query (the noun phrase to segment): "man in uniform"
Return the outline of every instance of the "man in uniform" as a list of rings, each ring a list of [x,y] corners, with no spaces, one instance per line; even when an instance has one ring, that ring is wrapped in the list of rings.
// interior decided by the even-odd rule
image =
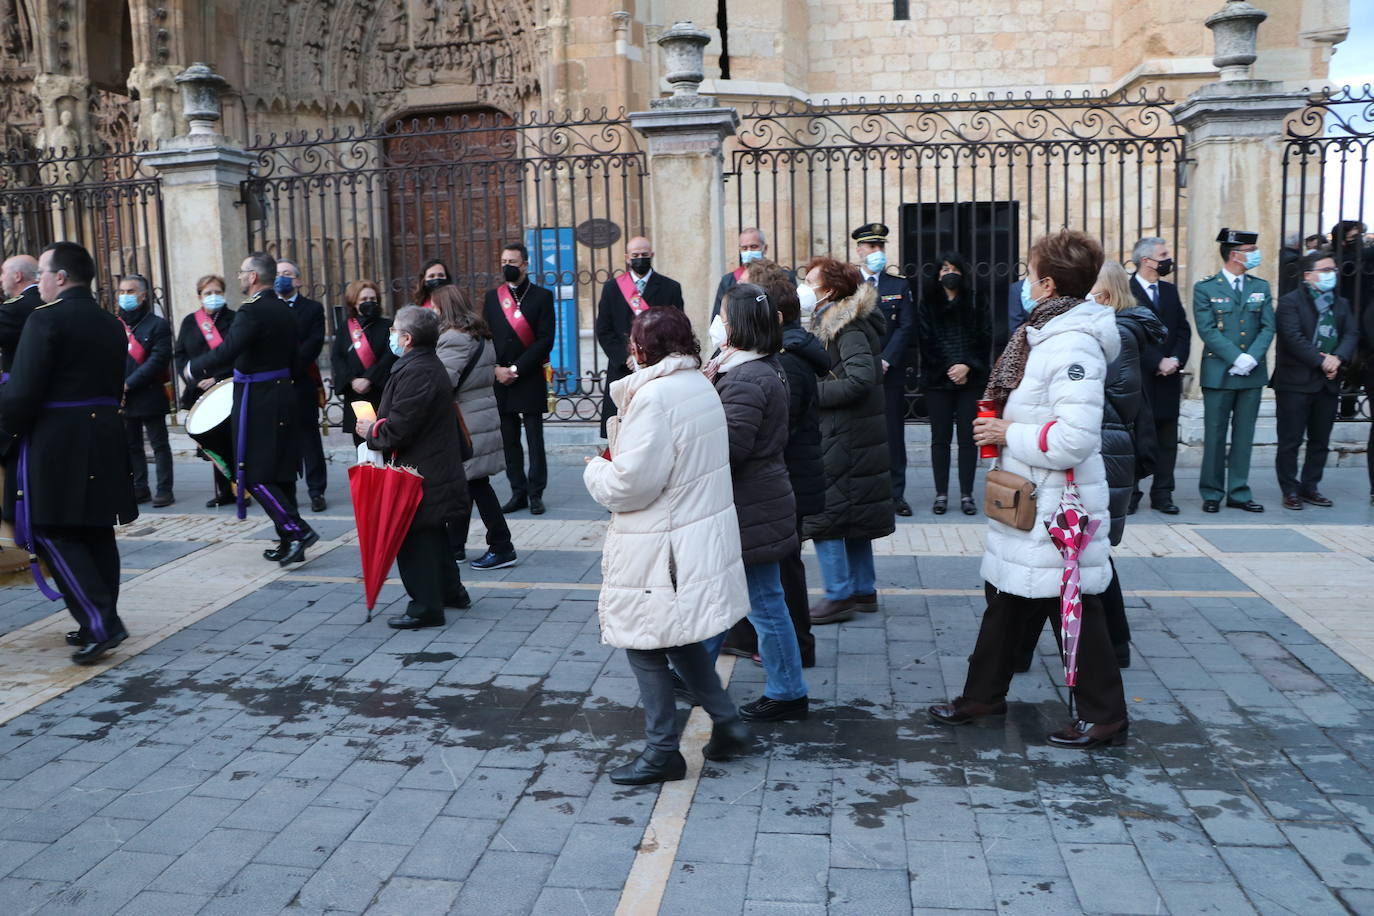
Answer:
[[[136,501],[140,503],[152,500],[153,507],[160,508],[173,504],[173,465],[166,421],[169,406],[166,384],[169,379],[172,354],[172,338],[169,322],[152,312],[149,300],[147,280],[139,274],[122,278],[118,287],[117,302],[127,338],[124,420]],[[153,451],[156,469],[156,494],[150,491],[143,443],[145,430]]]
[[[36,581],[47,598],[63,598],[79,627],[65,636],[68,644],[78,647],[72,658],[79,665],[93,664],[128,637],[117,611],[121,564],[113,526],[137,518],[123,424],[119,412],[125,377],[126,338],[118,320],[99,306],[88,288],[95,275],[95,265],[85,248],[70,242],[57,242],[45,248],[38,262],[39,289],[45,303],[34,309],[26,320],[8,382],[0,390],[0,419],[7,430],[19,438],[19,448],[11,451],[6,466],[6,516],[15,519],[17,539],[47,564],[59,591],[53,592],[33,562]]]
[[[1165,339],[1159,344],[1147,343],[1141,355],[1141,371],[1145,380],[1144,392],[1153,414],[1156,444],[1150,496],[1150,507],[1164,514],[1175,515],[1180,511],[1173,499],[1182,385],[1181,371],[1190,356],[1191,330],[1176,286],[1161,279],[1172,273],[1173,263],[1166,241],[1158,236],[1139,239],[1133,249],[1132,258],[1137,268],[1131,285],[1136,301],[1153,312],[1168,330]],[[1137,488],[1133,493],[1130,506],[1133,512],[1143,495]]]
[[[3,292],[4,300],[0,305],[0,369],[6,374],[11,370],[22,327],[32,310],[43,303],[38,290],[38,263],[31,255],[16,255],[4,261],[0,268],[0,288]]]
[[[888,442],[894,509],[899,516],[910,516],[913,512],[904,497],[907,460],[904,433],[906,408],[905,387],[905,364],[907,350],[915,322],[910,283],[903,277],[886,271],[888,262],[885,250],[889,229],[883,223],[868,223],[854,230],[850,237],[855,241],[863,281],[876,289],[879,306],[886,321],[886,329],[881,341]]]
[[[317,360],[322,350],[325,334],[325,320],[322,303],[300,294],[298,266],[292,260],[282,259],[276,263],[277,273],[273,288],[278,297],[294,314],[297,325],[297,353],[292,368],[293,387],[296,397],[296,414],[302,475],[306,481],[312,512],[324,512],[327,507],[325,496],[327,475],[318,414],[322,405],[323,383]]]
[[[1200,380],[1204,403],[1204,452],[1199,482],[1204,512],[1218,513],[1223,497],[1228,507],[1259,513],[1265,508],[1253,499],[1248,480],[1255,425],[1263,388],[1268,380],[1266,355],[1275,333],[1275,319],[1269,282],[1249,275],[1261,262],[1256,232],[1222,229],[1217,238],[1223,265],[1219,272],[1196,283],[1193,290],[1194,319],[1204,346]],[[1227,429],[1232,433],[1228,452]]]
[[[657,306],[685,307],[680,283],[652,270],[653,248],[648,238],[636,237],[629,240],[626,251],[627,271],[602,287],[595,326],[596,336],[607,358],[602,412],[601,433],[605,438],[607,420],[616,414],[617,409],[609,394],[612,382],[631,374],[627,365],[629,331],[635,317],[650,307]]]
[[[247,487],[275,524],[279,540],[278,547],[264,551],[264,558],[284,565],[305,560],[305,549],[319,540],[319,535],[299,517],[295,483],[300,458],[295,412],[298,397],[293,390],[292,371],[298,353],[297,324],[292,312],[273,292],[276,263],[265,253],[253,253],[243,261],[237,277],[246,296],[220,346],[190,361],[184,373],[190,382],[210,377],[232,363],[234,382],[233,434],[239,498],[238,517],[245,518],[243,495]]]
[[[543,417],[548,408],[548,379],[546,368],[556,335],[555,302],[551,291],[533,284],[528,275],[528,253],[525,245],[516,241],[505,246],[501,253],[502,284],[484,295],[484,317],[492,333],[496,358],[495,389],[504,447],[506,471],[512,493],[502,510],[507,514],[527,507],[534,516],[545,513],[542,494],[547,482],[547,466],[543,436]],[[522,426],[529,450],[529,472],[526,476],[521,441]]]

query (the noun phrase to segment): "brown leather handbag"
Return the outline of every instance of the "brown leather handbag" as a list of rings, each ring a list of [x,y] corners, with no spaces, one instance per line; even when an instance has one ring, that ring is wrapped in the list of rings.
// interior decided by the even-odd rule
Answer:
[[[985,474],[985,500],[984,511],[986,516],[1021,531],[1030,531],[1034,526],[1037,516],[1036,492],[1037,486],[1030,480],[1017,474],[994,467]]]

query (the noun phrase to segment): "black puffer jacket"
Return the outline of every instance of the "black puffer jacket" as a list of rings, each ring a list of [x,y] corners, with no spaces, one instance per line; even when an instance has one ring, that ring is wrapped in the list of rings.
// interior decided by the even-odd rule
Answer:
[[[1102,433],[1102,456],[1109,488],[1110,544],[1118,545],[1123,535],[1131,493],[1135,489],[1138,453],[1153,452],[1150,448],[1142,449],[1138,438],[1147,435],[1153,441],[1153,421],[1143,389],[1141,354],[1147,345],[1160,343],[1166,335],[1166,328],[1149,309],[1136,305],[1117,313],[1116,319],[1121,342],[1120,354],[1107,367]]]
[[[821,540],[842,538],[873,539],[889,536],[895,528],[886,427],[880,340],[886,323],[876,304],[876,292],[865,283],[854,295],[819,312],[812,320],[812,329],[829,354],[831,369],[819,383],[820,425],[825,476],[825,506],[821,512],[808,516],[803,523],[804,537]]]
[[[829,355],[816,337],[796,321],[783,326],[783,350],[778,357],[787,377],[790,398],[789,411],[789,435],[784,457],[800,517],[823,511],[825,478],[820,436],[817,378],[826,376],[830,367]]]
[[[745,361],[717,374],[714,383],[725,411],[730,447],[730,462],[735,506],[739,522],[744,564],[775,562],[798,549],[795,501],[784,458],[787,443],[789,398],[785,373],[776,355]]]
[[[925,389],[958,391],[984,388],[990,370],[989,361],[992,338],[989,309],[986,298],[965,289],[953,300],[949,300],[941,288],[921,300],[917,310],[917,330],[921,355],[922,383]],[[969,366],[969,376],[964,385],[956,385],[947,375],[949,368],[958,364]]]

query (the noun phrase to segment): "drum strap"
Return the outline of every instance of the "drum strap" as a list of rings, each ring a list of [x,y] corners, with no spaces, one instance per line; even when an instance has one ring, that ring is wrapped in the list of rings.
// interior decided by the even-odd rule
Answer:
[[[31,526],[30,493],[28,474],[29,436],[25,435],[19,440],[18,468],[18,479],[15,514],[15,542],[29,552],[30,566],[35,585],[48,600],[59,600],[62,595],[47,583],[40,568],[35,550],[35,537]],[[105,406],[118,408],[119,400],[111,397],[99,397],[84,400],[66,401],[49,401],[42,404],[45,409],[81,408]]]
[[[246,452],[246,435],[248,416],[249,394],[253,383],[290,379],[290,369],[281,369],[255,373],[244,373],[234,369],[233,376],[234,382],[243,385],[239,408],[238,429],[235,446],[236,475],[237,487],[236,500],[237,518],[241,520],[246,518],[245,456]]]

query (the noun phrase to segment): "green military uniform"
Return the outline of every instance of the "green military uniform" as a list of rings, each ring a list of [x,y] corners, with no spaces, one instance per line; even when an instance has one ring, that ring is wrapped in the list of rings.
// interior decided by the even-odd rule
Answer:
[[[1266,354],[1274,338],[1276,323],[1269,282],[1244,274],[1239,292],[1234,285],[1234,276],[1223,270],[1194,284],[1193,307],[1196,325],[1204,346],[1200,380],[1205,412],[1203,457],[1199,485],[1202,499],[1246,503],[1252,500],[1248,479],[1256,420],[1263,390],[1268,380]],[[1240,354],[1247,353],[1258,363],[1246,376],[1229,373]],[[1229,454],[1227,447],[1227,427],[1231,428]]]

